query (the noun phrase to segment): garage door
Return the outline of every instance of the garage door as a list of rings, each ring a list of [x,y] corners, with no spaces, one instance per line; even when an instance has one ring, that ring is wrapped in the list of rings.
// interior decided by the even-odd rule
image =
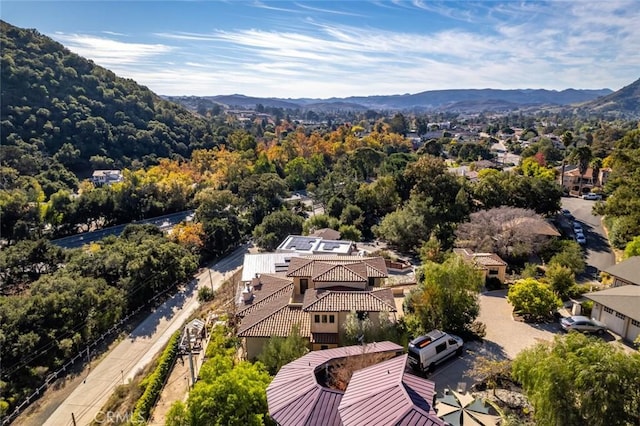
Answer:
[[[601,321],[605,323],[610,330],[620,335],[624,332],[624,328],[625,316],[606,307],[603,307],[603,313],[602,311]]]
[[[630,341],[634,341],[639,335],[640,337],[640,321],[632,320],[631,319],[627,333],[626,339]]]

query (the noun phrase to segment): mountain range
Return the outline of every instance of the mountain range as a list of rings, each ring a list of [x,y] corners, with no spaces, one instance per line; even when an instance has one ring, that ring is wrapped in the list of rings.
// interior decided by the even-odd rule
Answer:
[[[580,89],[568,89],[560,91],[541,89],[518,89],[510,90],[488,89],[457,89],[428,91],[412,94],[377,96],[367,96],[320,99],[300,98],[296,99],[286,98],[265,98],[251,97],[239,94],[197,97],[193,96],[170,96],[166,98],[194,110],[203,105],[221,104],[233,108],[254,108],[258,105],[279,108],[323,111],[340,110],[360,111],[371,110],[447,111],[456,112],[507,111],[533,107],[583,105],[588,107],[588,103],[611,95],[611,100],[607,101],[607,110],[612,111],[621,108],[633,111],[637,110],[637,98],[626,100],[627,93],[614,92],[609,89],[588,90]],[[627,90],[631,94],[636,92]]]

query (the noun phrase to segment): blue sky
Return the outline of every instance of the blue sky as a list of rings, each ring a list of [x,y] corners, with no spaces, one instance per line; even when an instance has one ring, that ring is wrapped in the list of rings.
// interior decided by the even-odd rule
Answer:
[[[264,97],[310,97],[317,98],[414,93],[429,90],[479,88],[513,89],[518,88],[609,88],[616,90],[640,78],[640,4],[637,0],[559,1],[400,1],[189,1],[57,1],[3,0],[0,11],[2,19],[18,27],[34,28],[60,42],[70,49],[125,77],[131,78],[160,94],[171,95],[212,95],[236,93]]]

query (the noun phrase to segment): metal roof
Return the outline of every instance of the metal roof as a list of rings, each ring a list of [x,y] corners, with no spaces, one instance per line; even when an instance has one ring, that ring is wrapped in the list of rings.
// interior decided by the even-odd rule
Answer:
[[[289,263],[289,259],[296,254],[288,253],[260,253],[258,254],[246,254],[244,257],[241,281],[245,282],[250,281],[258,274],[273,274],[279,272],[277,265],[280,264]]]
[[[595,292],[584,294],[585,297],[591,300],[625,315],[637,321],[640,321],[640,285],[625,285],[614,287]]]
[[[365,353],[398,352],[404,351],[402,347],[392,342],[380,342],[361,346],[352,346],[311,352],[282,367],[267,389],[267,398],[270,416],[281,426],[315,425],[339,426],[343,424],[338,413],[338,408],[344,393],[340,391],[324,387],[319,384],[314,373],[325,364],[332,360]]]
[[[423,424],[444,425],[444,422],[438,419],[433,405],[435,394],[435,383],[405,372],[407,355],[403,355],[368,367],[354,372],[338,409],[344,426],[367,425],[395,425],[410,413],[412,420],[412,424]]]
[[[635,285],[640,285],[640,256],[633,256],[623,261],[604,270],[606,272],[623,280]]]

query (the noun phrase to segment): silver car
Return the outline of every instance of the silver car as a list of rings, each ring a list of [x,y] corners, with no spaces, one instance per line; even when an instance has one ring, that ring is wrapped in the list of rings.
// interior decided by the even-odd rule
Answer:
[[[606,332],[607,328],[606,324],[603,323],[594,319],[591,319],[585,316],[569,316],[571,317],[561,318],[561,325],[562,329],[568,332],[572,330],[588,333],[596,333],[600,335],[604,334]]]

